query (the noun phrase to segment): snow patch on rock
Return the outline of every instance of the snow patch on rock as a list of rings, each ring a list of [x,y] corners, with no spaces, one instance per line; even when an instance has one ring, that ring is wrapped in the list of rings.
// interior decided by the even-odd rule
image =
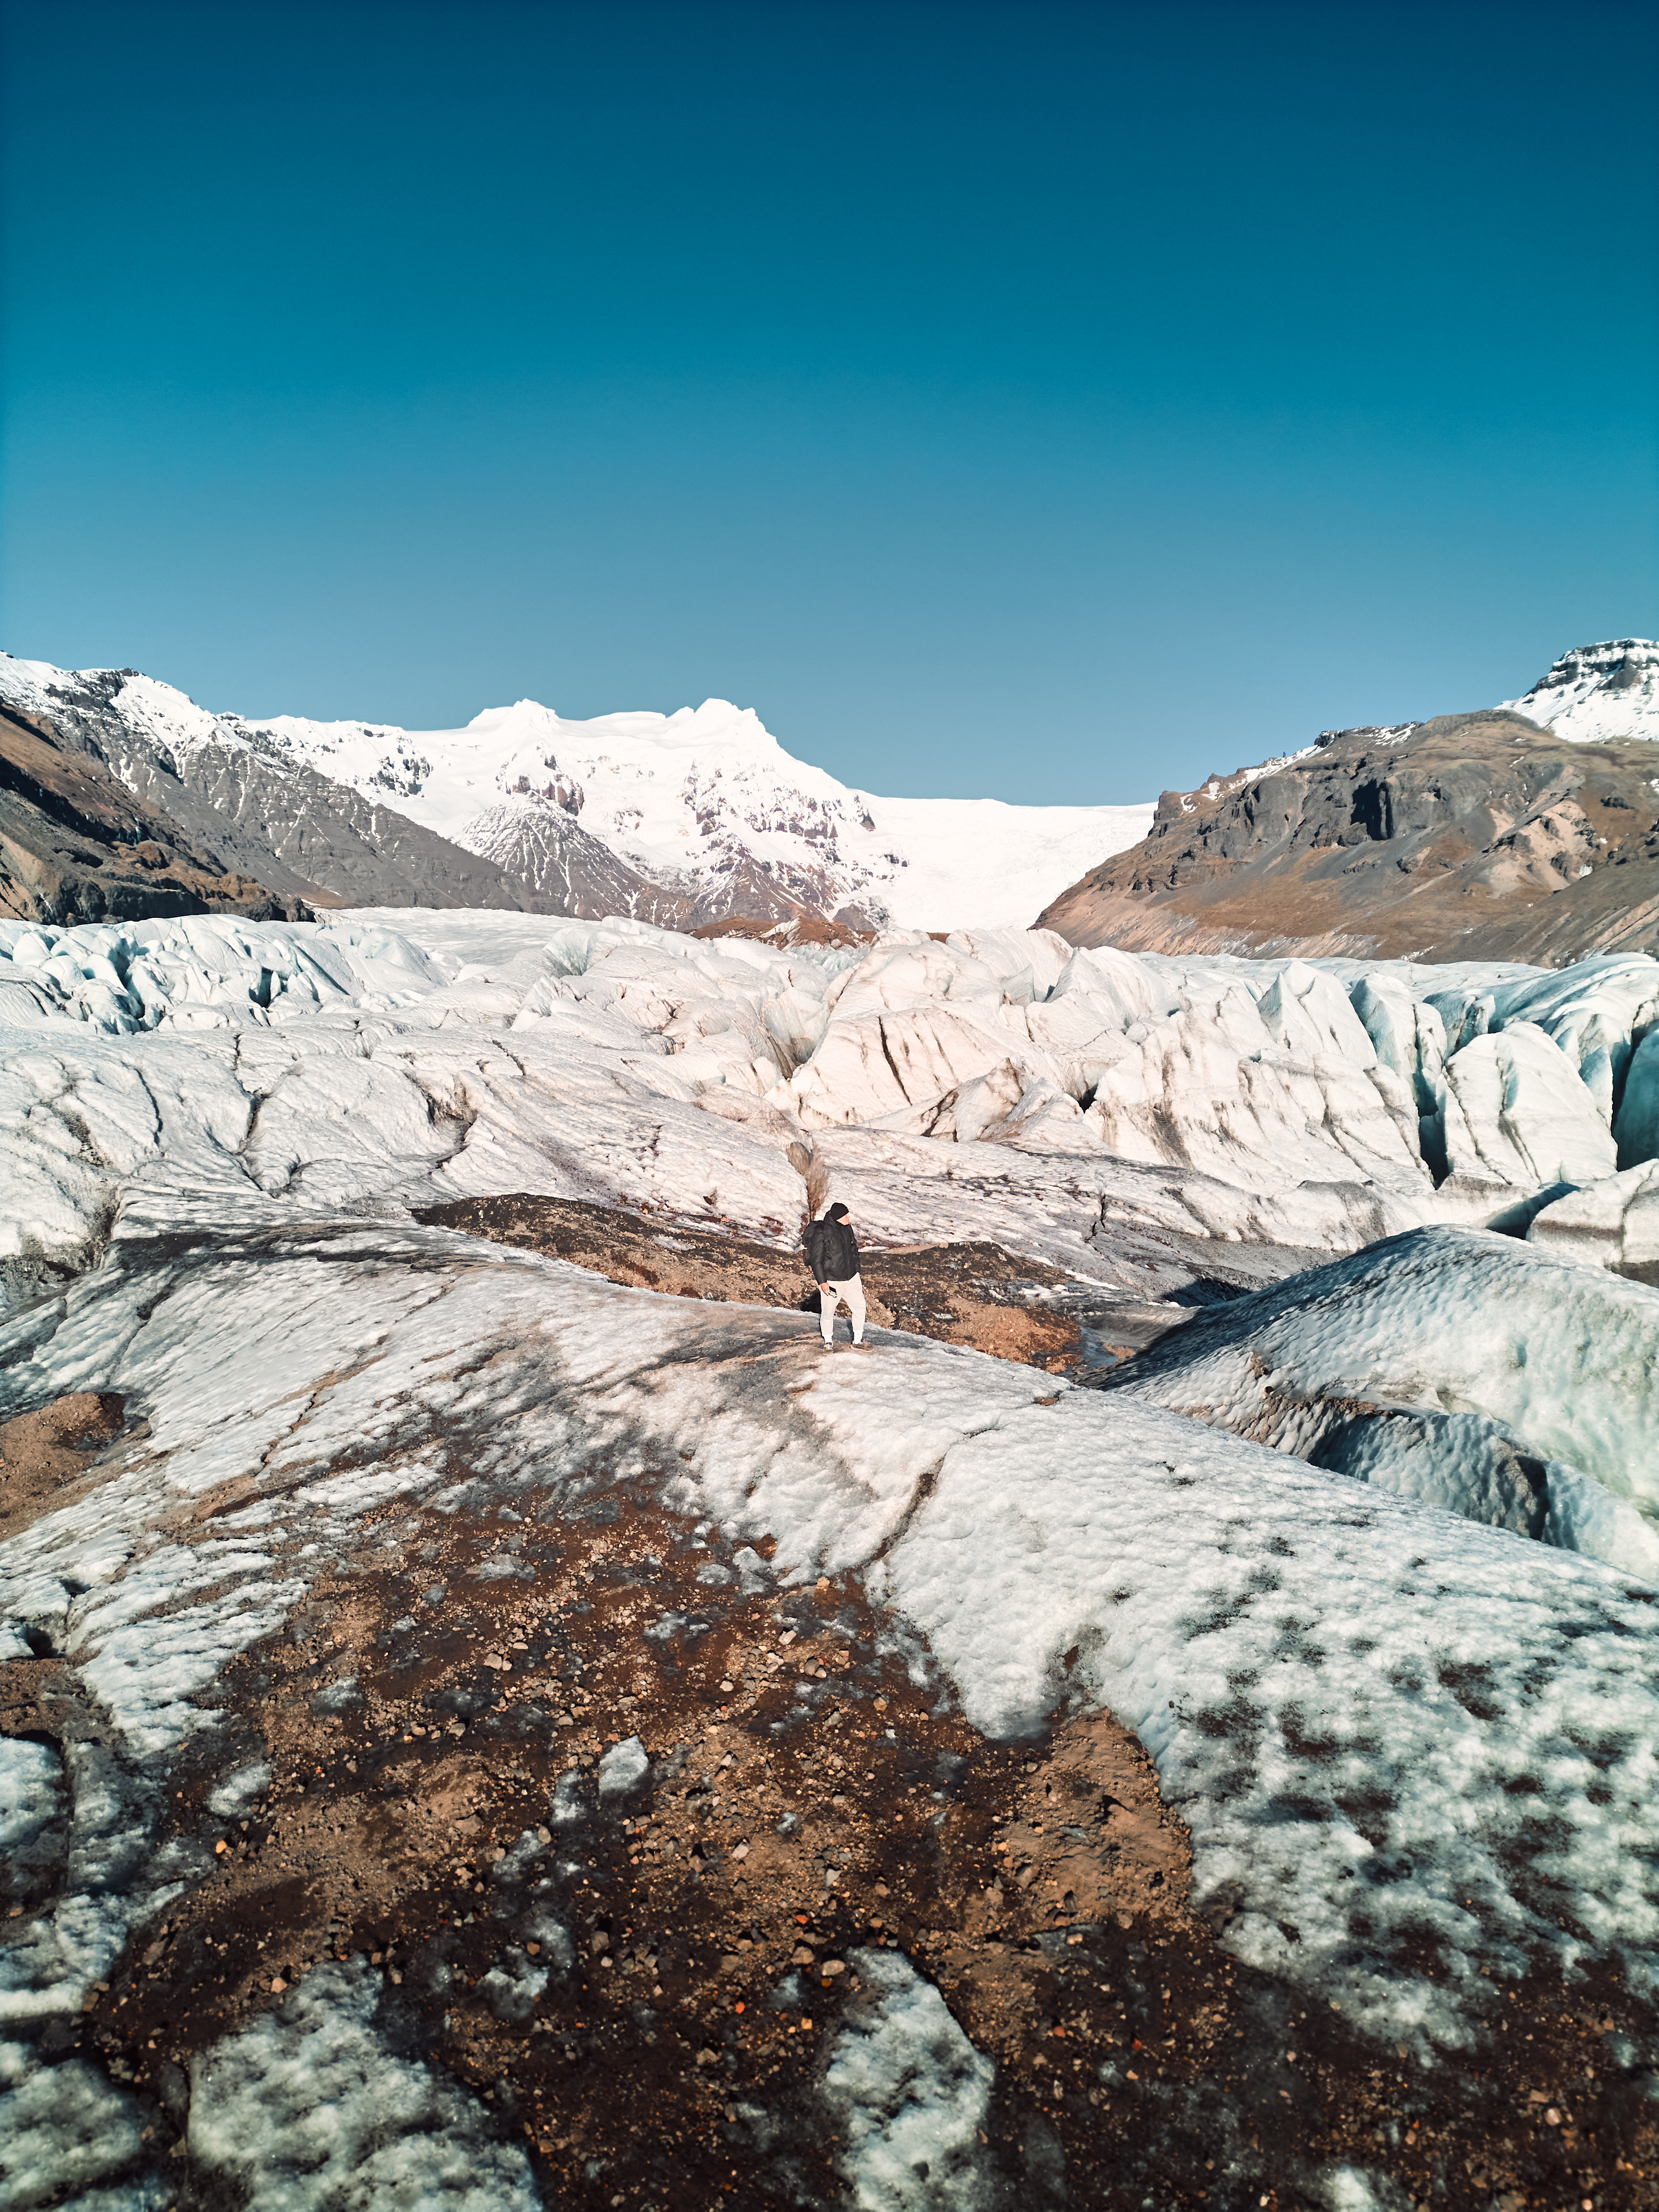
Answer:
[[[996,2204],[1000,2194],[986,2170],[981,2141],[995,2069],[967,2039],[935,1988],[918,1976],[908,1960],[878,1951],[862,1951],[850,1960],[865,1989],[831,2050],[822,2094],[846,2135],[842,2164],[860,2212],[974,2212]]]
[[[282,2004],[192,2061],[188,2143],[191,2156],[233,2178],[256,2203],[282,2204],[287,2212],[328,2212],[342,2203],[406,2203],[468,2212],[531,2212],[542,2203],[522,2149],[501,2137],[474,2099],[423,2065],[397,2057],[374,2026],[380,1978],[368,1968],[322,1965],[314,1969]]]

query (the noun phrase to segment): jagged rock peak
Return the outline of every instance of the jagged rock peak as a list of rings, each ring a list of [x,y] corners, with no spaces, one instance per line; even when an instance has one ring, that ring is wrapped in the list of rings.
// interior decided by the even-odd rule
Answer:
[[[1659,641],[1627,637],[1576,647],[1561,655],[1527,694],[1502,704],[1571,742],[1594,742],[1632,737],[1659,740]]]

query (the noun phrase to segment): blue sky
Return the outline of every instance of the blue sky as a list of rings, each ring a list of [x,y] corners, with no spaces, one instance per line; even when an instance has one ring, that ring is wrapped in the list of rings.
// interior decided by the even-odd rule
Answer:
[[[10,3],[5,8],[3,640],[11,651],[67,663],[138,665],[216,707],[444,726],[526,694],[574,715],[726,696],[756,708],[790,750],[866,788],[1082,801],[1138,799],[1310,739],[1320,727],[1470,708],[1524,688],[1568,645],[1659,629],[1656,156],[1648,91],[1659,76],[1659,13],[1611,4],[1224,6],[547,4]]]

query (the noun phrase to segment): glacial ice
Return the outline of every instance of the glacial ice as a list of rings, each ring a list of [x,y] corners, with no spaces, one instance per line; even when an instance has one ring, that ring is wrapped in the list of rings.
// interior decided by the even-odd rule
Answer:
[[[1194,1837],[1198,1899],[1236,1902],[1228,1938],[1244,1954],[1329,1990],[1392,2035],[1461,2038],[1483,1991],[1475,1967],[1546,1948],[1570,1970],[1577,1947],[1554,1901],[1645,1978],[1659,1934],[1659,1876],[1618,1838],[1649,1802],[1659,1712],[1651,1595],[1597,1563],[1332,1474],[1130,1396],[1065,1388],[1047,1375],[940,1345],[889,1336],[876,1362],[823,1362],[811,1316],[667,1299],[457,1235],[367,1222],[149,1255],[135,1246],[0,1328],[4,1393],[15,1402],[90,1382],[141,1395],[152,1435],[100,1495],[106,1522],[128,1531],[179,1524],[168,1503],[252,1476],[249,1503],[155,1547],[135,1592],[113,1553],[89,1571],[76,1507],[49,1516],[6,1546],[0,1614],[52,1620],[61,1648],[100,1691],[125,1757],[137,1761],[213,1720],[206,1652],[235,1649],[352,1548],[362,1515],[394,1498],[437,1498],[450,1453],[473,1462],[472,1499],[554,1510],[573,1480],[662,1479],[664,1502],[752,1540],[769,1534],[787,1580],[852,1569],[927,1636],[950,1691],[975,1724],[999,1735],[1032,1729],[1057,1702],[1104,1703],[1142,1737]],[[68,2008],[121,1942],[128,1897],[160,1874],[89,1898],[108,1934],[78,1954],[59,1946],[15,2001]],[[1532,1258],[1534,1274],[1599,1286],[1613,1314],[1656,1295],[1597,1271]],[[1533,1777],[1559,1821],[1540,1842],[1505,1784]],[[125,1621],[146,1638],[143,1668],[108,1663]],[[1468,1234],[1454,1240],[1528,1267],[1526,1247]],[[1425,1929],[1449,1971],[1422,1976]]]
[[[1635,1279],[1659,1286],[1659,1160],[1650,1160],[1548,1200],[1534,1213],[1526,1232],[1528,1241],[1567,1256],[1610,1267]]]
[[[64,2202],[64,2191],[87,2191],[88,2185],[110,2180],[136,2159],[141,2148],[140,2117],[136,2104],[88,2064],[73,2057],[55,2068],[39,2066],[26,2045],[0,2045],[0,2172],[6,2182],[8,2203],[21,2212]],[[70,2212],[159,2212],[171,2197],[157,2185],[140,2185],[76,2194]]]
[[[860,2212],[988,2212],[1000,2195],[983,2172],[980,2141],[995,2069],[968,2040],[935,1988],[917,1975],[908,1960],[878,1951],[860,1951],[850,1959],[865,1991],[836,2040],[823,2079],[823,2098],[844,2130],[843,2166]]]
[[[331,917],[325,925],[252,925],[219,917],[62,931],[0,925],[0,995],[16,1039],[0,1069],[5,1206],[0,1261],[25,1295],[96,1259],[112,1225],[193,1218],[289,1217],[295,1205],[360,1205],[516,1188],[641,1202],[776,1237],[799,1209],[799,1185],[781,1156],[791,1139],[811,1138],[835,1174],[858,1181],[862,1217],[878,1237],[985,1236],[1134,1288],[1162,1287],[1140,1259],[1228,1244],[1307,1258],[1440,1218],[1524,1226],[1528,1208],[1613,1173],[1613,1104],[1624,1084],[1624,1152],[1643,1142],[1641,1036],[1659,989],[1659,963],[1604,958],[1563,973],[1147,957],[1071,949],[1046,932],[889,937],[864,952],[692,940],[633,923],[404,911]],[[1080,1217],[1103,1224],[1091,1255],[1078,1249]]]
[[[210,1746],[226,1662],[277,1627],[392,1498],[461,1510],[448,1455],[471,1457],[478,1499],[556,1509],[574,1480],[659,1480],[665,1502],[775,1550],[788,1578],[851,1569],[928,1641],[941,1692],[989,1733],[1019,1735],[1059,1705],[1108,1705],[1145,1742],[1194,1836],[1198,1903],[1231,1914],[1224,1941],[1402,2041],[1464,2040],[1491,1988],[1478,1971],[1546,1953],[1572,1972],[1583,1929],[1647,1987],[1659,1934],[1659,1875],[1622,1838],[1644,1827],[1655,1785],[1657,1387],[1659,1161],[1638,1159],[1659,963],[1597,961],[1560,974],[1374,963],[1145,959],[1011,930],[825,951],[514,915],[407,912],[278,927],[212,918],[70,932],[0,926],[0,1246],[12,1304],[0,1324],[0,1416],[80,1389],[124,1392],[149,1429],[100,1490],[50,1512],[0,1547],[0,1651],[46,1639],[107,1718],[107,1747],[7,1756],[13,1848],[64,1869],[54,1901],[3,1954],[0,2011],[27,2029],[69,2011],[193,1868],[155,1849],[146,1773],[187,1736]],[[810,1145],[872,1243],[981,1239],[1060,1266],[1107,1297],[1251,1290],[1188,1320],[1104,1394],[939,1344],[889,1335],[868,1363],[823,1362],[809,1316],[668,1299],[410,1221],[411,1205],[527,1190],[793,1243],[805,1193],[789,1146]],[[483,2118],[379,2041],[368,1987],[347,1975],[216,2052],[202,2094],[203,2154],[278,2191],[309,2157],[295,2069],[322,2065],[350,2112],[386,2068],[404,2108],[485,2144]],[[381,2148],[355,2136],[338,2155],[447,2199],[418,2118]],[[870,2089],[860,2125],[870,2202],[910,2116]],[[215,1802],[240,1802],[258,1763],[227,1732]],[[26,2054],[0,2107],[27,2130],[41,2097]],[[238,1500],[199,1523],[185,1510],[209,1492]]]
[[[406,2204],[462,2212],[537,2212],[542,2202],[522,2149],[499,2136],[471,2095],[417,2062],[398,2056],[375,2022],[381,1978],[367,1967],[323,1963],[270,2011],[205,2052],[192,2066],[188,2142],[191,2155],[241,2185],[251,2203],[290,2212],[331,2212],[339,2205]]]
[[[1504,1237],[1440,1227],[1382,1243],[1200,1316],[1126,1371],[1121,1393],[1181,1408],[1291,1449],[1319,1442],[1307,1416],[1321,1400],[1482,1416],[1510,1428],[1529,1451],[1575,1467],[1659,1518],[1659,1474],[1650,1447],[1659,1431],[1659,1291]]]
[[[1477,1036],[1446,1060],[1439,1106],[1439,1144],[1454,1178],[1528,1192],[1549,1186],[1591,1182],[1615,1171],[1617,1146],[1595,1097],[1560,1048],[1538,1026],[1523,1021]]]
[[[1654,1009],[1653,1025],[1648,1029],[1630,1058],[1620,1107],[1613,1127],[1619,1152],[1619,1166],[1626,1168],[1659,1158],[1659,1008]]]

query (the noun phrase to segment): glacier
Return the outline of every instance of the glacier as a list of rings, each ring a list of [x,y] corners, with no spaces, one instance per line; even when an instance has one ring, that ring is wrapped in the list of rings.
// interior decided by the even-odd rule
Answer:
[[[1194,1893],[1231,1953],[1419,2057],[1474,2047],[1501,1975],[1613,1959],[1633,1990],[1653,1992],[1659,1889],[1644,1833],[1659,1723],[1652,1614],[1659,1583],[1653,1077],[1659,962],[1608,957],[1565,969],[1137,957],[1019,929],[887,932],[867,947],[694,939],[635,923],[400,908],[290,925],[202,917],[69,929],[0,924],[0,1417],[78,1391],[118,1392],[144,1424],[102,1487],[52,1508],[0,1545],[0,1650],[19,1668],[51,1651],[101,1718],[102,1741],[6,1747],[3,1835],[21,1857],[66,1833],[66,1880],[0,1947],[1,2122],[54,2189],[126,2174],[138,2125],[120,2091],[44,2044],[203,1866],[157,1836],[167,1762],[191,1750],[232,1811],[261,1772],[222,1709],[226,1669],[283,1626],[393,1507],[562,1514],[595,1486],[646,1486],[665,1507],[769,1551],[784,1588],[849,1574],[933,1655],[943,1703],[997,1741],[1031,1737],[1057,1708],[1107,1708],[1139,1736],[1194,1841]],[[1160,1316],[1151,1351],[1060,1376],[891,1331],[866,1364],[823,1358],[811,1315],[664,1297],[415,1219],[443,1199],[539,1193],[793,1247],[805,1198],[802,1157],[850,1200],[867,1244],[983,1240],[1062,1269],[1105,1313]],[[464,2197],[470,2172],[434,2148],[433,2115],[498,2202],[535,2201],[522,2163],[483,2136],[469,2097],[386,2041],[356,1969],[330,1970],[199,2060],[195,2155],[259,2187],[320,2203],[306,2172]],[[969,2190],[985,2071],[936,2004],[892,1962],[868,1967],[875,2006],[836,2048],[826,2080],[856,2185],[884,2203],[911,2142],[934,2143]],[[322,2164],[295,2074],[313,2065],[338,2079],[343,2121]],[[899,2021],[931,2039],[934,2073],[908,2107],[890,2078]],[[41,2114],[83,2105],[108,2155],[75,2164]]]

